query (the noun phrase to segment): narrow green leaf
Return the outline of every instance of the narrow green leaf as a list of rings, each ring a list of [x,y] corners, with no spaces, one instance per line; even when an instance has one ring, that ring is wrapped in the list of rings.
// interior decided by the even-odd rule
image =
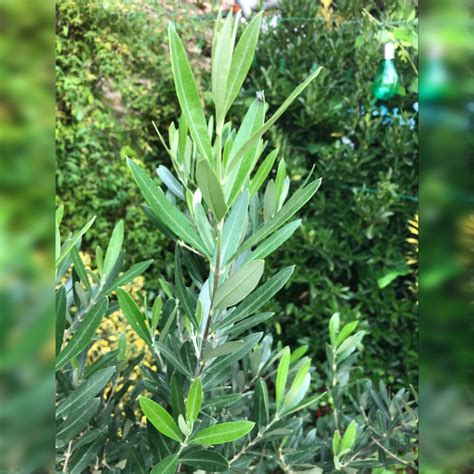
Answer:
[[[200,431],[193,436],[190,441],[191,444],[206,445],[218,445],[233,441],[242,437],[249,433],[253,428],[255,424],[254,422],[246,421],[236,421],[234,422],[229,422],[221,423],[211,426]]]
[[[194,207],[195,219],[195,224],[201,238],[205,246],[208,255],[212,255],[214,251],[215,241],[213,229],[208,220],[208,218],[201,203],[196,203]]]
[[[98,245],[97,244],[96,251],[96,264],[100,275],[103,275],[103,253],[102,248]]]
[[[310,406],[322,398],[325,394],[326,393],[322,393],[308,398],[304,400],[293,408],[284,410],[282,414],[287,415],[291,414],[308,407]]]
[[[260,377],[256,384],[254,399],[254,414],[257,427],[260,428],[267,425],[269,420],[269,404],[268,389],[265,380]]]
[[[204,408],[212,407],[215,409],[220,409],[229,407],[239,402],[243,398],[242,394],[236,393],[238,394],[231,394],[220,396],[215,397],[208,400],[203,404]]]
[[[179,355],[177,355],[171,350],[166,346],[160,342],[155,342],[155,345],[158,349],[161,354],[177,371],[190,378],[192,377],[192,375],[184,363],[181,359]]]
[[[279,163],[275,180],[275,199],[274,204],[276,209],[277,207],[283,190],[283,186],[286,175],[286,164],[284,159],[282,159]]]
[[[243,338],[244,344],[238,349],[232,353],[228,354],[217,359],[209,365],[208,371],[211,375],[206,381],[207,384],[212,378],[212,374],[217,374],[219,370],[221,370],[241,359],[252,350],[262,337],[263,333],[260,332],[251,334]]]
[[[105,297],[99,300],[86,314],[78,329],[74,334],[69,342],[63,350],[61,351],[56,360],[56,370],[58,370],[65,366],[70,360],[78,355],[87,347],[95,333],[108,307],[108,299]]]
[[[359,322],[358,321],[354,321],[349,323],[344,326],[343,327],[337,336],[335,345],[338,346],[357,328]]]
[[[265,190],[263,204],[264,204],[263,208],[263,212],[264,222],[267,222],[273,217],[275,209],[275,183],[272,178],[268,183]]]
[[[211,73],[212,79],[212,91],[216,112],[216,123],[218,127],[223,123],[225,112],[226,90],[232,58],[232,54],[234,46],[233,25],[233,15],[227,15],[224,24],[220,30],[215,32],[216,37],[213,42],[212,55],[212,69]],[[216,23],[220,23],[218,19]]]
[[[118,349],[105,353],[101,356],[85,369],[84,374],[84,378],[88,378],[100,370],[109,366],[116,363],[117,358],[119,351]]]
[[[175,284],[176,288],[177,296],[183,308],[185,313],[188,318],[197,329],[198,325],[195,314],[196,310],[195,305],[189,296],[188,291],[185,285],[184,278],[182,271],[181,254],[181,250],[178,246],[175,251]]]
[[[137,184],[146,200],[154,212],[169,229],[185,242],[201,253],[206,254],[206,249],[203,242],[197,234],[195,229],[189,220],[173,205],[169,202],[163,192],[147,174],[131,160],[127,159],[128,165]]]
[[[212,160],[212,148],[207,129],[207,125],[195,79],[188,60],[183,43],[176,32],[173,24],[170,24],[168,31],[172,70],[177,95],[184,116],[195,144],[200,155],[210,161]]]
[[[204,360],[208,360],[212,358],[219,357],[232,353],[240,348],[244,345],[244,341],[230,341],[222,344],[214,348],[208,346],[204,355]]]
[[[80,474],[86,472],[87,468],[95,458],[100,451],[104,447],[107,437],[103,434],[96,437],[93,443],[91,443],[87,449],[78,451],[78,446],[79,445],[75,444],[74,449],[74,453],[70,460],[70,474]],[[85,437],[81,436],[81,440]]]
[[[70,413],[63,423],[57,428],[56,438],[66,443],[73,438],[85,428],[98,410],[100,405],[100,398],[94,398],[86,406],[79,406],[79,408]]]
[[[95,216],[89,220],[78,232],[66,240],[60,249],[59,256],[56,256],[55,267],[58,268],[62,261],[67,257],[69,253],[76,245],[84,234],[87,232],[94,222],[96,217]]]
[[[127,452],[127,462],[125,472],[136,474],[149,474],[149,470],[145,467],[145,461],[142,455],[139,451],[137,447],[133,445],[128,441],[126,442]]]
[[[201,408],[203,396],[202,383],[199,377],[193,381],[189,390],[187,401],[186,410],[186,421],[193,423],[197,419]]]
[[[127,321],[140,338],[146,342],[151,347],[152,342],[148,327],[147,327],[144,316],[131,296],[124,289],[118,289],[117,294],[120,307]]]
[[[337,337],[339,332],[340,324],[340,318],[339,313],[334,313],[331,318],[329,322],[329,332],[331,345],[335,348],[337,344],[336,343]]]
[[[243,265],[218,287],[214,300],[214,308],[221,309],[236,305],[245,298],[255,289],[259,282],[264,270],[264,260],[256,260]]]
[[[178,417],[178,425],[181,432],[184,436],[187,436],[192,433],[191,432],[190,426],[188,424],[185,420],[183,416],[183,415],[180,414]]]
[[[270,312],[267,312],[256,314],[245,319],[234,326],[230,329],[225,332],[231,337],[236,337],[246,331],[257,325],[262,323],[272,317],[276,313]]]
[[[184,162],[184,157],[186,149],[188,138],[188,126],[185,117],[182,113],[179,120],[178,134],[179,138],[178,145],[178,156],[182,165]]]
[[[240,252],[250,248],[278,229],[302,207],[308,202],[318,189],[321,183],[321,179],[319,179],[314,181],[306,186],[299,189],[295,192],[289,200],[275,215],[272,219],[261,227],[248,239],[243,244],[240,249]]]
[[[293,234],[298,228],[301,224],[301,220],[299,219],[287,224],[281,228],[272,235],[258,246],[251,254],[250,259],[258,259],[265,258],[272,253],[290,238]]]
[[[234,256],[240,244],[245,225],[249,202],[248,192],[244,192],[235,203],[230,211],[228,216],[225,221],[222,233],[222,261],[224,265]]]
[[[146,271],[153,261],[154,260],[150,259],[139,263],[135,265],[121,275],[115,280],[112,283],[105,291],[107,292],[116,290],[118,288],[126,285],[133,281],[135,278],[141,275]]]
[[[291,355],[290,348],[286,347],[281,357],[277,372],[276,382],[275,386],[276,400],[276,406],[278,412],[282,404],[285,391],[286,384],[288,376],[290,360]]]
[[[309,358],[300,368],[297,373],[288,392],[285,397],[283,402],[284,408],[289,408],[299,403],[303,398],[309,386],[311,378],[309,373],[311,362]]]
[[[350,349],[354,350],[356,347],[361,341],[363,336],[363,332],[360,331],[354,335],[350,336],[342,342],[340,346],[338,346],[337,350],[337,354],[341,354]]]
[[[292,352],[290,360],[290,363],[293,364],[295,363],[305,355],[308,349],[308,345],[303,345],[293,351]]]
[[[121,219],[117,224],[114,229],[106,251],[103,266],[103,278],[105,279],[110,273],[118,259],[122,247],[124,235],[124,224]]]
[[[182,381],[180,380],[181,376],[177,373],[173,372],[170,385],[171,391],[171,397],[172,411],[174,419],[178,419],[180,414],[185,414],[185,408],[182,389]]]
[[[140,406],[146,417],[160,433],[176,441],[181,442],[181,433],[177,425],[170,414],[162,407],[157,403],[147,397],[141,396],[139,400]]]
[[[260,287],[253,292],[226,318],[218,322],[214,326],[215,329],[219,329],[233,323],[241,320],[253,314],[260,309],[262,305],[268,301],[284,286],[291,276],[294,270],[294,266],[291,266],[284,269],[268,280]]]
[[[246,154],[248,150],[254,146],[268,129],[270,129],[274,124],[292,103],[317,76],[322,68],[318,67],[313,73],[308,76],[306,80],[294,89],[293,91],[284,102],[277,110],[271,118],[265,122],[261,128],[253,134],[239,150],[234,158],[236,161]]]
[[[346,430],[342,438],[340,445],[340,452],[347,451],[345,450],[349,451],[355,443],[357,431],[357,425],[354,419],[349,425]]]
[[[339,452],[340,440],[340,435],[339,430],[336,430],[333,435],[332,444],[332,451],[334,456],[337,456]]]
[[[152,315],[151,319],[152,333],[154,333],[157,329],[161,314],[163,305],[162,300],[160,295],[158,295],[155,299],[152,309]]]
[[[202,158],[196,165],[196,181],[206,203],[213,213],[218,222],[224,217],[227,211],[227,207],[222,187],[218,178],[212,169],[208,161]]]
[[[258,13],[251,21],[242,34],[235,48],[230,69],[229,78],[227,85],[225,111],[227,113],[237,96],[244,82],[253,60],[258,39],[262,18],[262,13]]]
[[[59,226],[61,223],[64,216],[64,206],[61,206],[57,208],[55,214],[55,223]]]
[[[115,371],[115,367],[107,367],[107,368],[100,370],[92,375],[76,389],[60,402],[56,409],[56,417],[61,417],[66,416],[79,406],[84,406],[104,388],[111,378]]]
[[[179,458],[177,454],[171,454],[166,457],[156,465],[152,469],[150,474],[175,474],[179,463]]]
[[[229,463],[220,453],[203,449],[199,449],[188,452],[180,457],[180,461],[184,464],[202,471],[219,472],[223,472],[229,470]]]
[[[236,157],[237,153],[252,135],[257,130],[260,128],[264,121],[265,107],[264,102],[255,99],[251,104],[244,117],[234,140],[232,149],[228,160],[229,162],[228,169],[231,171],[238,162],[235,157]],[[248,148],[256,148],[256,143],[255,146]]]
[[[251,198],[256,194],[270,173],[278,153],[278,149],[275,149],[267,156],[260,166],[252,179],[250,183],[249,189],[249,193]]]
[[[263,146],[258,140],[242,156],[237,156],[234,150],[238,149],[240,142],[246,139],[248,135],[252,133],[264,123],[265,107],[264,102],[257,100],[250,107],[238,132],[229,158],[228,170],[232,170],[226,186],[226,195],[228,198],[228,204],[232,205],[243,189],[258,160],[258,158],[263,150]]]
[[[71,251],[70,255],[71,255],[72,262],[74,266],[74,268],[80,279],[88,291],[91,291],[91,288],[89,280],[85,267],[81,258],[77,247],[74,247]]]
[[[166,186],[174,195],[180,199],[184,200],[184,190],[182,185],[170,171],[164,165],[159,165],[156,171],[157,174],[161,180]]]
[[[67,304],[66,290],[63,284],[57,291],[55,296],[56,300],[55,315],[55,327],[56,349],[56,356],[60,352],[63,341],[65,325],[66,320]]]

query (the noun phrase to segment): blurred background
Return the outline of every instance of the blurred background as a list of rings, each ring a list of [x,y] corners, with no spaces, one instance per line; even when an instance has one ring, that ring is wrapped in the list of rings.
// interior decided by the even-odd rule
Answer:
[[[257,90],[263,90],[273,111],[316,64],[325,66],[315,85],[286,113],[268,139],[286,160],[294,190],[310,171],[323,178],[323,186],[302,216],[304,225],[277,255],[277,267],[296,263],[297,269],[290,285],[274,302],[275,319],[269,326],[286,343],[307,343],[316,364],[323,357],[326,320],[337,310],[343,318],[360,318],[368,332],[360,365],[373,379],[383,378],[393,386],[418,385],[418,352],[420,356],[420,472],[472,472],[472,387],[471,352],[474,227],[472,176],[472,22],[467,1],[425,2],[420,13],[415,0],[366,1],[284,0],[269,3],[254,65],[231,118],[237,123]],[[55,3],[5,0],[1,5],[0,147],[2,153],[0,233],[0,472],[41,472],[53,461],[54,431],[53,320],[53,214],[55,206],[65,205],[64,232],[78,230],[93,214],[98,216],[82,248],[93,255],[97,244],[106,242],[116,222],[123,217],[126,227],[125,247],[129,264],[152,257],[156,260],[145,276],[144,290],[156,289],[159,277],[172,277],[172,245],[149,224],[141,208],[141,199],[125,168],[125,154],[141,161],[150,172],[168,159],[152,128],[153,119],[164,134],[179,114],[166,47],[166,27],[173,19],[184,39],[204,96],[209,89],[210,42],[216,10],[221,2],[156,0],[62,1]],[[379,93],[385,42],[395,44],[394,66],[399,80],[389,95]],[[231,10],[250,7],[252,2],[225,3]],[[422,227],[419,253],[418,220]]]

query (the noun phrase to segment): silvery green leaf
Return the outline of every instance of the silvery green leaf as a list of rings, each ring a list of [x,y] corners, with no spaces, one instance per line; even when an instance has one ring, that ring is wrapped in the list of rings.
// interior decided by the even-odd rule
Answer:
[[[182,439],[181,433],[177,425],[170,414],[160,405],[149,398],[142,395],[139,400],[141,408],[146,417],[153,425],[156,429],[164,435],[178,442]]]
[[[121,219],[117,224],[114,229],[106,251],[103,266],[103,279],[105,280],[112,270],[120,254],[123,242],[124,232],[124,224]]]
[[[276,407],[278,412],[282,404],[285,391],[286,383],[288,376],[290,360],[291,355],[290,348],[286,347],[281,357],[277,372],[275,387]]]
[[[286,177],[286,164],[284,159],[281,159],[278,166],[277,170],[277,174],[275,180],[275,207],[279,207],[278,206],[283,188],[284,181]]]
[[[255,423],[248,421],[234,421],[232,422],[226,422],[217,424],[203,429],[199,431],[191,438],[190,442],[191,444],[206,445],[217,445],[227,443],[243,437],[251,431]]]
[[[222,234],[222,263],[225,265],[235,254],[243,237],[242,234],[244,230],[247,216],[249,200],[246,190],[238,199],[232,207],[224,224]]]
[[[227,211],[227,206],[220,180],[212,169],[208,161],[203,159],[201,159],[196,166],[196,181],[206,203],[214,214],[217,222],[219,222],[225,215]]]
[[[264,268],[264,260],[255,260],[245,264],[232,274],[219,286],[214,297],[213,304],[214,308],[221,309],[236,305],[245,298],[255,289],[263,274]]]
[[[128,160],[128,165],[137,184],[146,200],[156,215],[161,221],[166,226],[185,242],[201,253],[206,254],[206,249],[201,239],[197,234],[189,219],[167,200],[163,192],[147,174],[131,160]]]
[[[214,348],[207,346],[206,351],[204,355],[204,360],[208,360],[217,357],[223,356],[232,353],[244,345],[244,341],[229,341],[215,347]]]
[[[301,208],[306,204],[316,192],[321,184],[321,179],[319,179],[314,181],[306,186],[299,189],[295,192],[284,206],[266,223],[261,227],[249,238],[244,242],[240,249],[242,251],[250,248],[277,230]]]
[[[258,13],[251,21],[242,34],[235,48],[233,56],[227,86],[225,112],[226,114],[236,98],[244,82],[253,60],[258,39],[262,17],[262,13]]]
[[[161,164],[156,170],[157,174],[170,191],[177,197],[182,200],[184,200],[184,194],[182,185],[166,167]]]
[[[267,424],[269,420],[269,401],[267,384],[263,378],[259,378],[257,382],[254,397],[254,414],[257,428],[259,429]]]
[[[62,417],[66,416],[79,407],[83,407],[104,388],[111,378],[115,371],[115,367],[109,367],[100,370],[93,374],[59,403],[56,409],[56,417]]]
[[[199,449],[195,450],[192,450],[180,456],[180,460],[182,463],[200,470],[199,472],[209,471],[216,472],[223,472],[228,470],[229,466],[229,462],[220,454],[218,452],[204,449]]]
[[[179,463],[179,458],[177,454],[170,454],[161,461],[156,465],[152,469],[150,474],[175,474]]]
[[[221,21],[217,20],[216,27],[214,34],[212,49],[212,69],[211,73],[212,79],[212,90],[213,98],[216,110],[216,124],[218,128],[222,126],[225,114],[226,93],[234,46],[235,36],[234,34],[233,15],[228,14],[222,27],[218,29],[219,22]]]
[[[146,323],[144,314],[140,310],[135,302],[128,292],[122,289],[117,289],[117,295],[121,309],[126,320],[141,339],[151,346],[152,342],[149,329]]]
[[[241,320],[253,314],[261,308],[261,306],[269,300],[284,286],[291,276],[294,270],[294,266],[283,269],[253,292],[236,308],[232,312],[229,316],[218,322],[213,325],[215,329],[218,329],[226,326],[230,324]]]
[[[202,403],[203,397],[202,383],[200,377],[197,377],[192,383],[189,390],[186,407],[186,418],[188,423],[192,423],[198,418]]]
[[[56,370],[60,369],[77,356],[88,346],[108,308],[108,299],[104,296],[88,310],[85,315],[78,328],[74,333],[70,340],[57,357],[56,362]]]
[[[275,149],[267,156],[260,166],[252,179],[250,183],[249,188],[250,197],[253,197],[258,191],[270,173],[278,153],[278,149]]]
[[[270,129],[273,125],[293,102],[318,75],[322,68],[318,67],[314,72],[309,75],[305,81],[296,87],[284,102],[277,110],[272,117],[263,124],[245,143],[241,146],[233,157],[233,162],[238,162],[260,139],[264,133]]]
[[[275,209],[275,182],[270,179],[265,190],[263,204],[264,202],[264,207],[263,214],[265,223],[269,221],[273,216]]]
[[[65,325],[66,322],[67,304],[66,290],[63,284],[56,293],[55,297],[56,301],[55,308],[55,327],[56,349],[56,356],[60,352],[63,341]]]
[[[200,155],[210,161],[212,160],[212,149],[207,129],[207,125],[201,103],[201,100],[191,68],[182,42],[175,30],[174,25],[170,23],[168,31],[172,70],[178,99],[192,137]]]

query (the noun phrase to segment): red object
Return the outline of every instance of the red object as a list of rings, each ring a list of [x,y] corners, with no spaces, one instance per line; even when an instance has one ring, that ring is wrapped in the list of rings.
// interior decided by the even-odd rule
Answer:
[[[238,13],[241,9],[239,5],[237,4],[239,3],[234,3],[232,9],[233,13]]]

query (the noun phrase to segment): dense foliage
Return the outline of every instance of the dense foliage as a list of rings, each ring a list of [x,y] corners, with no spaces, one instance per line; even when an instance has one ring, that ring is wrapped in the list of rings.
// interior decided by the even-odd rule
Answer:
[[[282,21],[271,21],[261,38],[249,86],[264,90],[271,109],[276,108],[315,64],[324,66],[316,86],[282,117],[272,134],[272,142],[291,166],[291,176],[296,182],[314,166],[316,175],[325,177],[319,199],[310,202],[302,230],[276,257],[278,261],[295,263],[299,266],[291,291],[282,293],[275,310],[284,316],[280,321],[286,340],[310,345],[315,352],[322,355],[325,323],[335,310],[350,319],[362,319],[367,322],[367,335],[363,366],[377,376],[416,383],[417,375],[417,297],[409,287],[413,279],[405,265],[407,224],[417,211],[417,203],[409,198],[417,195],[418,152],[414,105],[417,100],[415,71],[397,42],[397,67],[405,90],[389,103],[376,102],[370,92],[382,54],[380,37],[399,39],[405,51],[414,57],[417,43],[414,5],[410,2],[388,1],[382,11],[369,2],[339,2],[327,10],[327,22],[308,20],[322,15],[320,3],[301,0],[281,0],[279,4]],[[362,13],[365,8],[387,24],[387,31]],[[390,277],[399,274],[399,278],[390,281]]]
[[[279,160],[275,177],[270,177],[278,152],[267,147],[266,133],[305,90],[310,90],[321,69],[317,68],[295,87],[276,111],[270,115],[262,92],[253,100],[238,127],[226,118],[246,78],[254,55],[263,16],[259,13],[236,40],[239,15],[217,20],[212,46],[212,97],[215,113],[207,119],[184,45],[172,24],[169,28],[169,44],[173,77],[182,114],[177,123],[170,124],[168,141],[159,136],[171,159],[173,168],[158,167],[161,185],[132,159],[127,160],[131,174],[146,202],[145,213],[174,245],[174,281],[160,280],[161,291],[152,301],[138,300],[123,288],[152,263],[149,259],[122,273],[125,222],[117,222],[105,252],[98,246],[95,257],[96,270],[86,267],[79,251],[80,241],[94,222],[93,218],[77,232],[62,239],[60,230],[64,209],[59,208],[56,218],[56,292],[57,468],[63,472],[150,472],[154,474],[172,474],[179,472],[370,472],[377,468],[414,468],[417,421],[416,409],[405,388],[392,395],[382,382],[377,390],[364,376],[350,380],[364,334],[356,320],[342,324],[338,312],[329,320],[329,341],[326,345],[326,363],[313,366],[305,345],[292,349],[255,328],[274,315],[266,310],[268,302],[289,282],[296,266],[275,265],[276,272],[269,272],[268,257],[290,238],[303,221],[293,216],[316,196],[322,180],[309,177],[294,191],[283,159]],[[117,350],[103,354],[91,363],[88,353],[102,321],[117,309],[116,300],[124,317],[154,359],[154,365],[140,364],[143,381],[131,377],[144,352],[130,361],[125,335],[121,335]],[[146,425],[137,411],[136,399],[146,419]]]
[[[416,382],[417,305],[412,277],[405,266],[407,221],[415,215],[417,186],[415,86],[416,74],[409,59],[414,62],[416,40],[413,2],[385,1],[383,10],[370,2],[317,2],[282,0],[279,10],[266,12],[259,45],[251,74],[231,114],[242,117],[257,91],[263,89],[271,111],[275,109],[316,64],[324,66],[316,86],[299,99],[266,137],[287,161],[292,187],[296,186],[314,165],[316,175],[325,177],[319,198],[306,207],[304,224],[295,233],[291,244],[284,245],[273,258],[283,265],[298,264],[291,288],[281,291],[270,308],[281,317],[267,321],[285,342],[308,345],[310,354],[324,359],[324,328],[329,317],[337,310],[345,320],[359,320],[367,332],[362,360],[367,373],[398,385]],[[173,270],[169,241],[144,218],[137,193],[127,178],[125,154],[156,167],[170,161],[155,135],[151,123],[153,119],[164,134],[170,117],[178,115],[165,44],[165,28],[171,13],[161,6],[141,6],[111,2],[107,9],[95,2],[62,2],[58,8],[58,200],[66,206],[66,226],[73,230],[94,213],[99,217],[87,241],[90,250],[107,238],[119,216],[127,223],[126,245],[130,264],[153,256],[159,263],[149,268],[146,287],[157,292],[159,277],[172,278]],[[370,90],[381,56],[381,41],[390,37],[397,41],[397,65],[404,89],[390,104],[374,103]],[[181,17],[178,28],[192,54],[202,87],[211,90],[207,62],[210,55],[209,22],[198,19],[199,11],[195,10]],[[363,12],[364,8],[387,25],[386,30]]]

